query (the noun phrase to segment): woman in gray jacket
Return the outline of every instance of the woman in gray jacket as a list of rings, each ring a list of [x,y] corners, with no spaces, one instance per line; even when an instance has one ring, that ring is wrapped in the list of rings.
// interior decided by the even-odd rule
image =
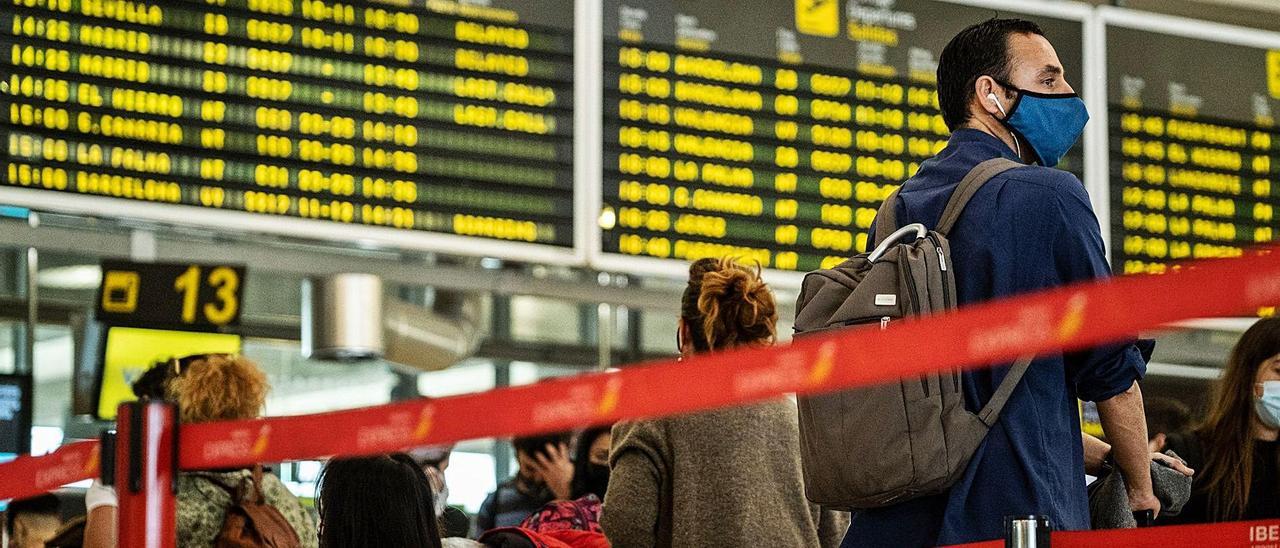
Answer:
[[[804,497],[799,448],[797,410],[793,401],[784,400],[663,419],[621,423],[614,428],[610,483],[601,523],[614,548],[648,547],[759,546],[782,547],[839,546],[848,518],[810,506]],[[756,270],[748,269],[729,259],[702,259],[691,265],[690,278],[683,297],[677,342],[683,355],[742,347],[771,345],[775,341],[777,314],[773,295]]]

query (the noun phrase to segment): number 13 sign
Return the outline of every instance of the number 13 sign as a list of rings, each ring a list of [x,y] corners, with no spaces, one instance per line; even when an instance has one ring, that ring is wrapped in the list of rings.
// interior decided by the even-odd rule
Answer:
[[[108,325],[150,328],[165,328],[186,330],[217,331],[237,326],[240,318],[245,270],[243,266],[223,265],[142,263],[121,261],[103,261],[102,266],[102,282],[98,298],[97,319]]]

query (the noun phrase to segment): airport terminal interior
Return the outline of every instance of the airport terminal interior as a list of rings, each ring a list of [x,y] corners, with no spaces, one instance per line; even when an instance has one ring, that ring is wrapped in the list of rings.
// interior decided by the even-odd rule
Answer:
[[[1239,256],[1280,230],[1280,128],[1280,2],[1257,0],[986,1],[982,0],[415,0],[381,2],[302,0],[12,0],[0,14],[0,407],[3,455],[44,454],[112,428],[117,405],[134,397],[127,387],[151,362],[213,350],[250,356],[270,380],[263,416],[304,415],[467,394],[675,359],[681,300],[691,259],[728,255],[761,266],[779,304],[778,341],[789,343],[803,275],[869,250],[868,233],[880,203],[947,143],[935,76],[942,48],[962,28],[995,16],[1031,18],[1043,28],[1092,117],[1083,137],[1057,165],[1085,183],[1115,276],[1159,276],[1191,260]],[[1158,340],[1141,385],[1145,397],[1174,399],[1201,413],[1240,335],[1273,307],[1235,316],[1190,319],[1143,334]],[[458,441],[446,473],[450,504],[470,515],[520,466],[509,438]],[[290,491],[311,506],[323,460],[276,463],[272,468]],[[1084,431],[1102,436],[1097,407],[1081,404]]]

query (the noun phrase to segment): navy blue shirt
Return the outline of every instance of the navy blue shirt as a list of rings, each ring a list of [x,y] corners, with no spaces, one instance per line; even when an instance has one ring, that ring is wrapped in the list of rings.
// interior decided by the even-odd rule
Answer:
[[[926,546],[955,544],[1002,538],[1005,515],[1047,515],[1057,531],[1090,528],[1077,400],[1103,401],[1126,390],[1145,374],[1145,362],[1137,347],[1127,343],[1064,355],[1045,356],[1033,363],[958,482],[946,494],[909,501],[895,506],[856,513],[843,546]],[[1069,172],[1037,166],[1012,168],[986,183],[969,203],[949,235],[959,303],[965,305],[1111,275],[1098,225],[1083,184]],[[975,129],[956,130],[942,152],[922,164],[917,174],[903,185],[896,206],[899,225],[918,222],[935,227],[951,194],[963,177],[980,162],[1001,156],[1017,161],[1014,152],[999,139]],[[989,399],[1009,369],[1005,366],[964,373],[963,382],[967,407],[976,413]]]

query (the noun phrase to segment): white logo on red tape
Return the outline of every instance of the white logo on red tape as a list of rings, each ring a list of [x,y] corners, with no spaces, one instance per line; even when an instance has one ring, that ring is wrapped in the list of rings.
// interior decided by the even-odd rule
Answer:
[[[761,366],[744,368],[734,375],[732,385],[734,397],[745,397],[794,391],[801,386],[809,374],[811,360],[807,358],[806,353],[796,351],[780,352],[773,361]]]
[[[58,462],[36,472],[34,482],[37,488],[43,490],[71,483],[83,479],[82,475],[86,466],[85,456],[79,452],[73,452],[60,455]]]
[[[531,420],[535,426],[540,426],[570,422],[595,415],[600,397],[599,391],[593,386],[575,386],[570,388],[568,393],[563,397],[538,403],[531,409]]]
[[[256,431],[251,427],[242,428],[232,431],[228,439],[216,440],[208,442],[202,447],[202,455],[205,460],[218,461],[229,459],[237,460],[259,456],[266,450],[271,431],[271,426],[263,424]]]
[[[1276,547],[1280,541],[1280,525],[1258,525],[1249,527],[1250,542],[1253,543],[1252,548]],[[1259,543],[1271,543],[1269,544],[1257,544]]]
[[[1055,312],[1046,305],[1022,310],[1014,320],[1008,323],[974,332],[969,341],[969,352],[974,355],[984,357],[1022,350],[1030,346],[1054,340],[1055,332]]]

